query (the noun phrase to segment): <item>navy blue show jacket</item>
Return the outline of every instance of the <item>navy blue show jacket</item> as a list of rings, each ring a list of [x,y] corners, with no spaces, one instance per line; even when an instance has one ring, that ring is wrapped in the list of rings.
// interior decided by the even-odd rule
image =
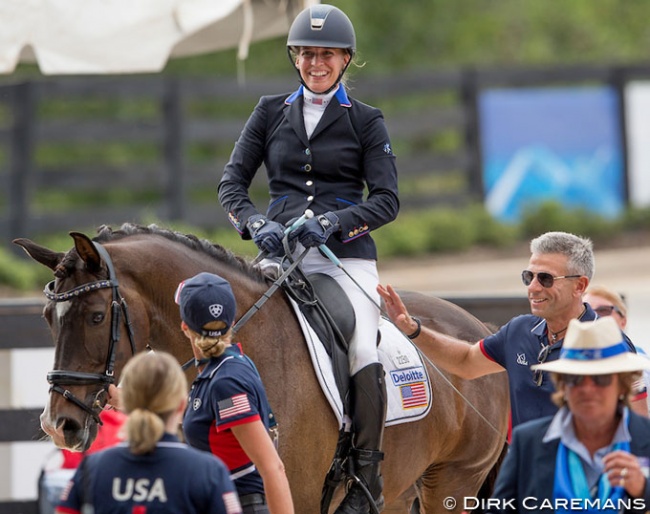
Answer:
[[[219,200],[226,211],[230,221],[244,239],[251,239],[246,224],[249,217],[259,212],[249,197],[248,189],[259,168],[264,164],[267,172],[270,200],[266,214],[270,219],[283,224],[311,209],[316,215],[332,210],[338,217],[342,229],[328,240],[327,245],[340,259],[345,257],[377,259],[376,245],[368,233],[396,219],[399,207],[396,163],[381,110],[348,97],[342,86],[332,98],[311,137],[307,137],[303,116],[302,86],[296,93],[262,97],[247,122],[234,148],[219,185]]]

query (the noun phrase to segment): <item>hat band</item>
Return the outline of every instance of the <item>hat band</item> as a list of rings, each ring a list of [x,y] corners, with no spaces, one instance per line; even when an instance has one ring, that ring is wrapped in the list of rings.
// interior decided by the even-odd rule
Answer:
[[[603,348],[595,349],[563,349],[559,358],[584,361],[585,360],[594,360],[607,358],[628,352],[627,344],[623,341],[615,345]]]
[[[225,330],[202,330],[200,333],[203,337],[214,338],[220,337],[222,335],[227,331]]]

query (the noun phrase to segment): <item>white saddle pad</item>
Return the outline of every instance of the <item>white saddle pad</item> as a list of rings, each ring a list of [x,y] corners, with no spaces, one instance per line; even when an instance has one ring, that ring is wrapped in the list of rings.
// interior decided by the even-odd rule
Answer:
[[[432,394],[428,372],[417,349],[411,341],[407,338],[388,320],[382,317],[379,326],[381,340],[378,348],[380,361],[385,369],[388,404],[386,426],[419,420],[426,416],[431,408]],[[300,323],[319,383],[339,422],[339,428],[350,421],[344,418],[343,407],[336,385],[331,361],[322,343],[300,310],[296,302],[291,300],[292,305]]]

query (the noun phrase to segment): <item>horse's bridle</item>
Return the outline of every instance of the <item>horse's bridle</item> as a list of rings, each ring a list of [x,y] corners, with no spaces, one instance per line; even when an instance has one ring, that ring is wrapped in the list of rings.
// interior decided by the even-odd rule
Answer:
[[[129,318],[127,305],[119,290],[119,286],[111,259],[105,248],[98,243],[93,241],[94,246],[106,263],[109,276],[108,280],[102,280],[80,285],[68,291],[60,293],[54,293],[54,281],[49,282],[43,291],[48,300],[55,302],[70,301],[82,295],[101,289],[112,288],[111,323],[109,346],[104,374],[61,370],[50,371],[47,375],[47,379],[51,386],[49,391],[58,393],[91,415],[97,424],[103,424],[94,406],[88,406],[62,385],[83,385],[102,384],[100,392],[108,390],[108,386],[115,382],[114,371],[117,344],[120,338],[120,325],[121,313],[124,313],[124,322],[133,354],[136,353],[133,331]]]

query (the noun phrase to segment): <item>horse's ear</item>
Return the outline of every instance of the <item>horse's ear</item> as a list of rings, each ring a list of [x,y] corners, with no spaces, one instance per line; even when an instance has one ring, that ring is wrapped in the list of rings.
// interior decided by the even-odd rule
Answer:
[[[22,247],[25,252],[33,259],[37,262],[55,271],[57,267],[62,260],[65,254],[62,252],[56,252],[54,251],[39,245],[28,239],[23,238],[13,239],[13,243]]]
[[[91,272],[99,271],[101,264],[101,258],[95,246],[89,237],[82,233],[76,232],[70,232],[69,234],[74,240],[75,244],[75,248],[79,256],[86,264],[87,269]]]

